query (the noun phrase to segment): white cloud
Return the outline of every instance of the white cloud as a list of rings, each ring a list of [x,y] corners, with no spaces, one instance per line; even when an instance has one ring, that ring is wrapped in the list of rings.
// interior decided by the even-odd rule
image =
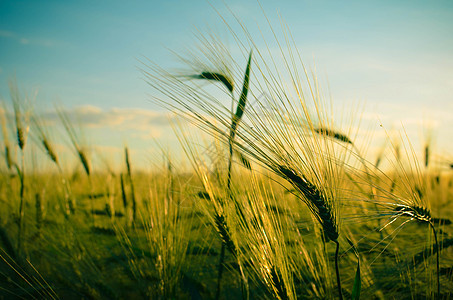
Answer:
[[[3,30],[0,29],[0,38],[6,38],[17,42],[23,45],[32,45],[44,47],[51,47],[56,45],[56,42],[48,39],[37,37],[31,38],[25,37],[17,33],[11,31]]]
[[[14,33],[10,32],[12,31],[0,30],[0,37],[14,37]]]
[[[426,137],[425,133],[431,130],[436,138],[436,150],[452,149],[452,142],[447,138],[450,134],[448,129],[453,125],[453,112],[449,109],[441,110],[434,108],[425,108],[417,106],[409,106],[398,103],[382,103],[372,109],[365,108],[363,113],[356,117],[361,119],[360,125],[353,121],[348,127],[346,119],[338,124],[346,134],[352,138],[357,146],[363,150],[361,154],[373,161],[386,139],[393,135],[393,132],[400,132],[403,137],[407,137],[416,150],[423,144]],[[178,118],[172,113],[136,108],[117,108],[103,109],[97,106],[89,105],[84,105],[73,108],[63,110],[71,119],[75,127],[82,126],[89,130],[94,145],[98,146],[98,152],[108,154],[113,156],[120,155],[122,147],[116,147],[121,144],[128,143],[132,148],[137,147],[141,149],[147,148],[155,142],[173,145],[177,143],[170,125]],[[58,115],[55,111],[49,111],[40,116],[49,125],[61,127]],[[185,122],[181,134],[191,134],[198,131],[191,125]],[[197,133],[197,139],[205,135]]]
[[[95,128],[106,128],[123,131],[128,130],[134,130],[144,132],[154,132],[151,136],[159,136],[158,128],[168,126],[175,116],[169,113],[135,108],[113,108],[106,110],[104,110],[96,106],[89,105],[85,105],[69,109],[63,109],[64,113],[68,115],[73,122],[77,122],[84,127]],[[49,124],[54,124],[58,122],[58,115],[54,110],[43,114],[40,116]]]

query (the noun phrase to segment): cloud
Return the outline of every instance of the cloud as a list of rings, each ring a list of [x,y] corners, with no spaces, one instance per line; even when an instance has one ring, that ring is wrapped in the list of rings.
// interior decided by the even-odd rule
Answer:
[[[142,132],[139,136],[143,136],[143,132],[152,132],[154,136],[159,136],[160,132],[159,128],[168,126],[175,116],[169,113],[135,108],[113,108],[105,110],[93,105],[84,105],[69,109],[64,109],[63,112],[70,117],[73,122],[82,126],[90,128],[105,128],[122,131],[131,130]],[[49,111],[40,115],[43,121],[50,125],[58,123],[59,118],[56,111]]]
[[[0,29],[0,38],[6,38],[21,44],[22,45],[32,45],[44,47],[52,47],[56,45],[56,42],[49,39],[41,38],[29,38],[22,36],[19,34],[11,31],[5,30]]]
[[[5,37],[7,38],[11,37],[11,38],[15,36],[13,32],[9,31],[3,30],[0,29],[0,37]]]

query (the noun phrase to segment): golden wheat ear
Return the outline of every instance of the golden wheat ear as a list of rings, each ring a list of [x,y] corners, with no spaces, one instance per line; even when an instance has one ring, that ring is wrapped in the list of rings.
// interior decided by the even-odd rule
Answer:
[[[86,147],[82,147],[80,140],[80,135],[76,131],[67,113],[61,108],[57,108],[57,113],[68,135],[73,146],[77,156],[84,169],[85,172],[89,177],[91,173],[91,166],[89,156]]]
[[[29,129],[30,106],[29,108],[30,103],[26,103],[27,99],[22,96],[19,90],[16,80],[11,80],[9,83],[10,93],[13,105],[14,112],[14,116],[16,127],[16,136],[19,147],[22,151],[24,150],[27,140]]]
[[[279,166],[278,170],[283,178],[284,178],[289,182],[301,193],[303,201],[305,202],[317,220],[318,220],[322,227],[324,234],[328,241],[337,241],[339,236],[338,227],[336,223],[336,218],[334,213],[334,209],[331,202],[327,200],[323,193],[314,185],[307,180],[304,176],[300,176],[293,170],[285,166]]]
[[[82,148],[78,148],[77,151],[78,156],[87,175],[90,175],[91,173],[91,169],[90,165],[86,151]]]
[[[33,128],[36,133],[38,141],[42,146],[43,147],[45,152],[51,161],[53,161],[58,167],[59,165],[59,161],[57,153],[54,146],[53,145],[51,140],[50,140],[48,132],[43,123],[43,121],[35,112],[31,117]]]

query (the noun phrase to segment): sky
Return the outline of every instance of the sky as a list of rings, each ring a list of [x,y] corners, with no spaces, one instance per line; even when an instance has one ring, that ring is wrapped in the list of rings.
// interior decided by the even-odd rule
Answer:
[[[256,35],[260,34],[258,27],[267,26],[260,4],[273,27],[280,27],[280,16],[290,28],[294,41],[306,65],[315,69],[336,105],[347,111],[352,104],[362,107],[362,119],[380,121],[389,129],[403,125],[416,149],[420,149],[426,132],[432,132],[435,147],[440,156],[453,157],[453,143],[451,137],[453,120],[453,1],[259,1],[227,1],[228,7],[220,1],[191,0],[145,1],[16,1],[0,0],[0,97],[9,105],[9,81],[14,77],[23,93],[38,92],[34,107],[50,119],[55,119],[54,104],[58,104],[70,114],[77,113],[80,125],[89,142],[101,146],[104,152],[119,153],[125,144],[137,151],[137,155],[146,165],[156,154],[156,143],[168,147],[177,140],[171,137],[171,128],[168,124],[169,114],[150,101],[153,91],[145,82],[139,69],[145,57],[165,68],[174,68],[177,64],[170,50],[179,53],[196,44],[193,32],[213,29],[221,35],[228,32],[221,16],[234,23],[230,10]],[[267,32],[263,38],[272,42],[272,36]]]

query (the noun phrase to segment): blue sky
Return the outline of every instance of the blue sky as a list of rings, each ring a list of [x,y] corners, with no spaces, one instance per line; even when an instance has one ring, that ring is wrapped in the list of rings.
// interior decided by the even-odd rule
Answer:
[[[92,138],[107,147],[120,147],[125,143],[146,149],[150,144],[143,142],[148,137],[163,137],[169,128],[163,125],[162,117],[155,112],[158,108],[149,101],[147,94],[152,92],[142,79],[139,59],[144,56],[163,66],[176,66],[168,48],[178,53],[194,45],[193,31],[214,28],[216,32],[228,32],[214,8],[231,21],[231,15],[221,1],[25,1],[1,1],[0,3],[0,96],[5,99],[9,98],[8,81],[14,75],[20,87],[28,91],[36,89],[40,92],[35,105],[43,110],[52,108],[55,102],[89,115]],[[433,124],[439,151],[451,151],[453,147],[449,137],[449,131],[441,128],[453,128],[453,1],[266,1],[262,0],[261,4],[274,27],[279,27],[278,13],[290,27],[294,39],[307,65],[312,67],[315,60],[317,73],[329,86],[331,95],[337,105],[347,107],[352,102],[365,103],[364,118],[378,116],[389,127],[401,122],[419,140],[424,124]],[[265,20],[257,1],[228,1],[228,6],[245,24],[253,34],[258,34],[257,25],[265,27]],[[131,137],[129,131],[110,137],[108,130],[113,127],[111,117],[129,119],[139,111],[149,118],[129,127],[141,126],[140,137]],[[98,124],[95,117],[101,114],[105,124]],[[154,128],[147,131],[148,124]]]

